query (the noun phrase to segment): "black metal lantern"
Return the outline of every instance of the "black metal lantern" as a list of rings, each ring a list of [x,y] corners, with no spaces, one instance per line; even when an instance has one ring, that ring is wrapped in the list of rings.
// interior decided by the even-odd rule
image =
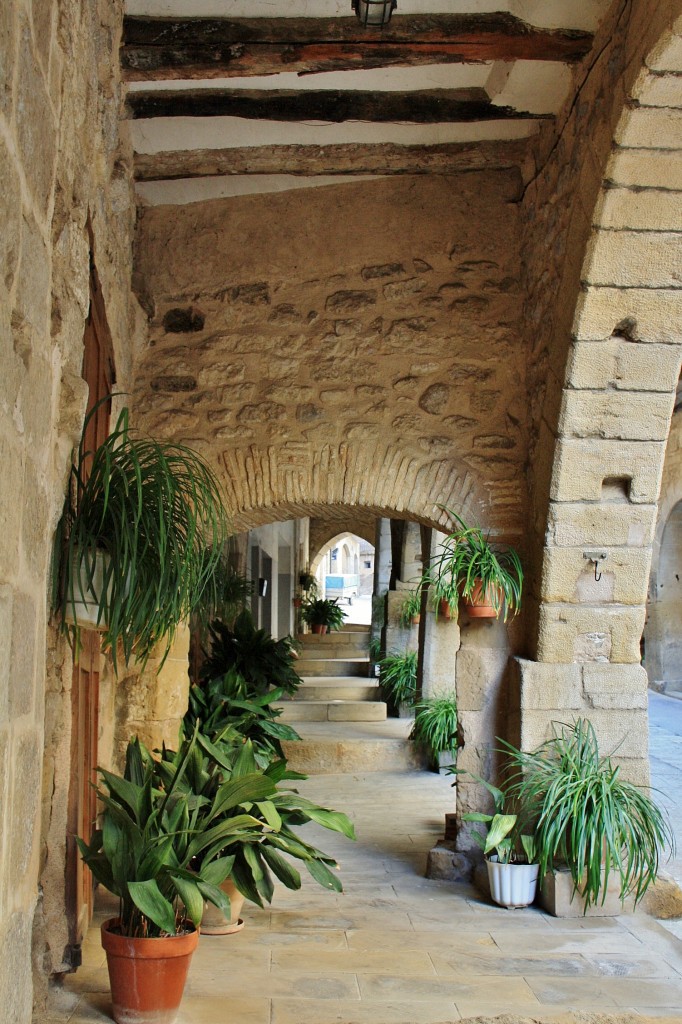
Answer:
[[[352,8],[361,23],[367,27],[378,27],[380,28],[389,23],[393,12],[397,7],[397,0],[352,0]]]

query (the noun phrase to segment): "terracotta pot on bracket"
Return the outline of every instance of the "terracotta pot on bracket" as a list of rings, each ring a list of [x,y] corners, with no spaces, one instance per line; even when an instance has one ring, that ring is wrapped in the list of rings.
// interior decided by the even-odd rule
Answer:
[[[201,925],[201,933],[207,935],[224,935],[233,934],[242,930],[245,922],[239,916],[243,906],[245,899],[232,880],[228,878],[219,886],[229,898],[231,911],[229,919],[224,915],[220,909],[209,902],[205,902]]]
[[[449,602],[444,599],[439,600],[438,617],[450,621],[453,617],[453,610]]]
[[[420,622],[421,616],[418,612],[418,614],[412,615],[411,618],[411,624],[414,625],[418,625]]]
[[[302,599],[297,597],[293,597],[292,600],[293,606],[296,608],[300,608],[302,605]]]
[[[120,920],[113,918],[104,922],[101,929],[102,945],[106,953],[111,989],[113,1017],[117,1024],[174,1024],[182,998],[192,955],[198,943],[199,933],[196,928],[178,935],[159,938],[133,938],[118,934],[115,930]]]
[[[318,635],[326,635],[328,626],[324,625],[314,624],[311,627],[311,633]]]
[[[477,580],[474,586],[472,593],[471,598],[463,598],[468,616],[475,618],[497,618],[499,613],[493,606],[488,595],[483,589],[483,585],[481,580]]]

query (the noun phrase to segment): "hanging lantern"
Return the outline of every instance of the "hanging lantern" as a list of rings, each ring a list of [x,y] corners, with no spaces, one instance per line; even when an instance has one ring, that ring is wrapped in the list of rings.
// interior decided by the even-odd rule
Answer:
[[[367,27],[382,27],[389,23],[393,12],[397,6],[397,0],[352,0],[352,8],[361,23]]]

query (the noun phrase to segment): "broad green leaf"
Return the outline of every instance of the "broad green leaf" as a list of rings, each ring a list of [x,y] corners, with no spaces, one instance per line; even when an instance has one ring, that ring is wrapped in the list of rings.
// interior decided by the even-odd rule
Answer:
[[[234,856],[228,856],[213,860],[209,864],[203,863],[200,872],[200,881],[216,886],[220,886],[230,874],[232,870],[234,862]]]
[[[498,814],[493,817],[487,837],[485,847],[485,854],[489,853],[494,850],[503,839],[509,834],[516,824],[517,815],[502,815]]]
[[[200,925],[203,912],[203,905],[204,899],[202,894],[199,889],[196,881],[191,881],[176,875],[170,875],[171,880],[187,911],[189,917],[196,926]]]
[[[337,875],[330,871],[321,861],[314,859],[306,862],[306,866],[311,876],[321,885],[325,888],[339,892],[343,892],[341,882]]]
[[[299,872],[283,857],[275,850],[271,848],[267,843],[263,843],[259,849],[265,861],[276,876],[287,888],[294,890],[300,889],[301,885],[301,878]]]
[[[282,820],[274,805],[271,801],[261,801],[256,803],[256,807],[258,808],[269,827],[274,831],[279,831],[282,824]]]
[[[171,935],[176,933],[175,913],[171,904],[162,894],[155,880],[128,882],[128,890],[134,903],[140,911],[163,931]]]

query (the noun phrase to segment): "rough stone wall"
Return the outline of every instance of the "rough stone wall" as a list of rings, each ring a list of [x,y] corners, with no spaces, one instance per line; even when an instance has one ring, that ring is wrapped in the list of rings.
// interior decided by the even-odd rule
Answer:
[[[89,241],[86,223],[90,215],[97,264],[115,349],[119,383],[127,384],[136,324],[128,289],[132,224],[127,151],[121,149],[118,133],[119,94],[110,69],[115,66],[122,9],[121,0],[33,0],[5,0],[0,6],[0,395],[0,461],[4,470],[0,497],[0,641],[3,651],[0,685],[0,935],[5,953],[0,969],[0,1003],[3,1020],[16,1024],[30,1021],[33,997],[31,946],[40,879],[43,894],[35,935],[37,1002],[46,973],[60,968],[66,939],[63,907],[66,794],[68,790],[70,654],[48,621],[49,570],[53,530],[62,507],[70,450],[80,431],[86,396],[81,374],[84,324],[89,302]]]
[[[678,408],[673,417],[666,450],[657,520],[653,541],[652,564],[645,630],[645,662],[650,686],[660,691],[682,689],[682,557],[682,466],[682,410]]]
[[[279,504],[291,514],[307,515],[310,505],[346,504],[439,521],[438,502],[450,502],[503,533],[518,534],[523,520],[525,443],[525,355],[520,345],[516,196],[519,182],[514,172],[364,182],[271,195],[147,209],[141,217],[136,252],[136,287],[151,318],[151,346],[139,363],[135,396],[137,409],[149,429],[194,443],[212,459],[225,478],[229,500],[240,528],[276,518]]]

